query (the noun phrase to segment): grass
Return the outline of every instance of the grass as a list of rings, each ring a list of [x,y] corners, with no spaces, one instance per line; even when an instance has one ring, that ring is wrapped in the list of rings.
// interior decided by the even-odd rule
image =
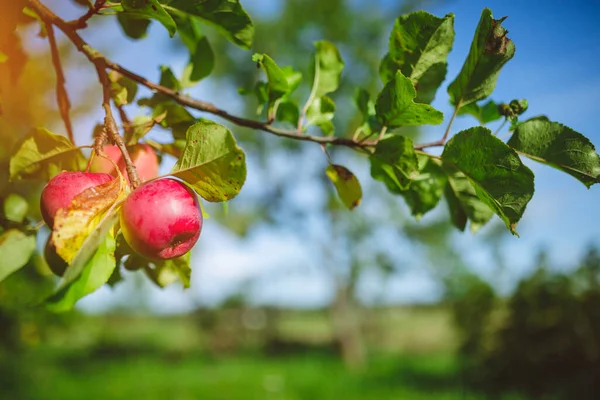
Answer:
[[[186,400],[190,399],[221,400],[266,399],[270,400],[331,399],[406,399],[411,400],[432,399],[445,400],[472,399],[485,399],[465,392],[456,373],[456,366],[451,356],[443,355],[430,355],[426,357],[382,357],[374,359],[368,369],[362,373],[350,373],[333,357],[317,354],[308,354],[282,358],[267,358],[259,356],[235,356],[210,360],[200,355],[191,355],[181,358],[164,355],[148,355],[87,359],[83,356],[63,358],[47,354],[43,358],[39,355],[27,361],[33,365],[27,387],[27,399],[36,400],[123,399],[138,398],[147,400],[160,399]]]
[[[174,400],[306,400],[381,400],[482,400],[486,397],[465,391],[454,354],[456,339],[446,309],[439,308],[396,308],[384,309],[371,316],[366,336],[372,356],[367,368],[361,372],[349,372],[329,346],[321,346],[331,340],[331,329],[325,312],[284,312],[276,330],[280,338],[309,344],[284,355],[268,356],[259,351],[255,341],[242,340],[241,346],[225,351],[213,352],[209,344],[228,335],[236,339],[252,337],[248,331],[229,330],[236,318],[223,318],[212,335],[199,331],[197,319],[186,317],[83,316],[65,329],[50,330],[40,342],[8,367],[20,380],[0,376],[0,399],[31,400],[111,400],[115,399]],[[2,382],[13,382],[14,391]],[[519,397],[506,397],[501,400],[515,400]]]

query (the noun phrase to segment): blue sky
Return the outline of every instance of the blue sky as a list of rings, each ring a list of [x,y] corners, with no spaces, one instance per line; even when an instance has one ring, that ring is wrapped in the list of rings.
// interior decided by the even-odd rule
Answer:
[[[423,9],[440,16],[452,11],[455,15],[456,41],[449,58],[448,78],[433,104],[447,116],[451,114],[445,88],[459,71],[466,56],[483,6],[491,8],[495,17],[510,16],[503,24],[516,45],[516,56],[502,69],[493,100],[507,102],[516,98],[526,98],[531,106],[525,117],[543,114],[584,134],[598,147],[600,143],[598,117],[600,113],[600,37],[596,25],[600,18],[600,1],[457,1],[438,2]],[[303,267],[316,263],[303,248],[302,238],[295,234],[261,230],[243,242],[207,219],[198,247],[194,251],[193,288],[184,292],[177,286],[165,289],[149,289],[147,300],[154,309],[167,312],[185,310],[198,301],[212,303],[233,290],[246,279],[285,269],[286,273],[275,272],[277,278],[259,283],[255,295],[255,301],[308,306],[325,304],[331,295],[331,281],[317,269]],[[521,238],[507,236],[503,241],[504,252],[513,278],[526,274],[540,246],[547,248],[556,264],[567,268],[577,261],[590,243],[600,244],[600,190],[597,186],[589,190],[570,176],[539,164],[526,161],[535,174],[536,192],[518,228]],[[84,35],[91,43],[116,61],[148,78],[156,79],[159,65],[168,64],[177,71],[182,69],[188,58],[182,52],[159,56],[154,49],[168,42],[166,31],[157,24],[152,24],[149,40],[137,42],[128,41],[118,47],[113,46],[120,34],[117,24],[109,23],[110,29]],[[440,294],[440,287],[433,282],[426,270],[417,267],[391,280],[385,290],[390,301],[430,301]],[[481,235],[466,233],[456,235],[456,244],[484,277],[493,280],[496,271],[481,243]],[[101,310],[130,296],[134,280],[115,290],[105,288],[81,302],[84,309]],[[190,91],[194,97],[210,100],[230,110],[240,108],[237,94],[217,89],[209,80]],[[274,0],[241,0],[251,15],[264,12],[274,19],[277,15],[278,2]],[[89,91],[84,93],[80,83],[95,80],[93,69],[81,66],[69,83],[74,96],[90,95]],[[82,140],[101,116],[99,108],[94,118],[76,122]],[[365,296],[382,289],[380,280],[374,277],[362,283]],[[476,122],[468,116],[455,121],[453,132],[473,126]],[[437,139],[440,130],[426,128],[424,140]],[[247,190],[252,190],[257,180],[250,165]],[[424,222],[435,219],[445,211],[439,209],[424,218]],[[376,1],[384,15],[392,1]],[[64,9],[63,16],[72,17],[81,10]],[[355,171],[362,180],[368,179],[368,170]],[[391,14],[388,23],[391,30],[394,18]],[[162,169],[167,172],[171,165],[167,163]]]

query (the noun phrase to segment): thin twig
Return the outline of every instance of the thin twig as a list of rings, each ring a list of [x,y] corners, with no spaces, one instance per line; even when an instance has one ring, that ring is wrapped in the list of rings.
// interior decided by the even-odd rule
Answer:
[[[50,45],[52,62],[56,73],[56,92],[57,102],[62,119],[64,122],[68,137],[71,143],[75,144],[73,131],[69,113],[71,106],[68,94],[65,85],[66,81],[61,63],[53,26],[49,23],[45,23],[48,39]]]
[[[461,106],[460,101],[456,106],[443,136],[440,140],[428,143],[420,144],[415,146],[415,149],[420,150],[431,147],[436,147],[445,145],[445,144],[450,132],[452,124],[456,117]]]
[[[109,60],[90,46],[81,37],[69,24],[57,16],[37,0],[28,0],[32,8],[44,19],[57,26],[92,63],[96,64],[123,74],[132,80],[156,92],[166,95],[178,103],[186,107],[218,116],[239,126],[246,127],[270,133],[278,136],[297,140],[350,147],[351,148],[366,148],[374,146],[376,142],[370,141],[359,142],[350,138],[324,136],[314,136],[305,134],[299,130],[287,130],[274,127],[268,123],[244,118],[233,115],[224,110],[217,108],[214,104],[194,99],[162,85],[154,83],[139,75]]]
[[[88,11],[78,19],[66,22],[67,24],[76,30],[86,28],[88,20],[100,11],[104,6],[107,0],[96,0],[93,6],[89,7]]]
[[[377,139],[377,142],[380,142],[384,136],[387,131],[387,126],[384,125],[381,129]]]
[[[130,129],[132,125],[131,121],[125,111],[124,108],[123,104],[117,104],[115,101],[115,105],[119,113],[120,118],[122,122],[124,131],[127,133]]]
[[[122,153],[129,179],[134,188],[138,186],[140,182],[136,169],[132,161],[122,137],[119,133],[110,105],[111,96],[110,89],[110,81],[106,69],[108,68],[107,61],[102,55],[88,45],[68,23],[56,15],[38,0],[29,0],[29,3],[36,13],[47,23],[51,23],[58,27],[75,45],[79,51],[83,53],[94,65],[96,69],[99,81],[102,87],[103,98],[102,102],[102,106],[105,112],[105,118],[104,125],[109,137],[118,147]]]
[[[504,127],[508,120],[507,116],[502,123],[498,128],[493,134],[495,136],[497,136],[502,129]]]

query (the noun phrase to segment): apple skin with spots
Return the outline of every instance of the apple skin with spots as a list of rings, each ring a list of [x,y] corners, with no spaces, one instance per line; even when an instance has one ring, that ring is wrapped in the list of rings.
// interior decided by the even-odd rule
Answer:
[[[40,204],[41,213],[44,220],[51,230],[54,224],[54,219],[59,209],[67,207],[71,205],[74,197],[89,188],[104,184],[115,178],[111,175],[103,173],[79,172],[75,172],[63,171],[50,180],[44,188],[41,195]]]
[[[196,193],[182,182],[172,178],[164,178],[145,183],[134,190],[125,201],[121,209],[120,220],[121,231],[128,245],[137,253],[149,259],[159,261],[178,257],[190,251],[199,238],[203,223],[203,218]]]
[[[153,148],[147,144],[143,143],[138,143],[128,149],[134,166],[135,166],[141,182],[145,182],[158,176],[159,163],[157,155]],[[110,158],[118,167],[122,175],[128,180],[125,161],[119,148],[115,145],[108,145],[103,148],[106,157]],[[92,172],[107,173],[116,177],[117,175],[114,165],[110,161],[103,157],[95,156],[90,169]]]

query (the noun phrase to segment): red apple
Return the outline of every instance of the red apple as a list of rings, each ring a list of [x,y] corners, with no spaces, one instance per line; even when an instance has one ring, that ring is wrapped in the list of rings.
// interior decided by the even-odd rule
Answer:
[[[40,205],[42,217],[51,230],[53,227],[55,215],[59,209],[70,206],[74,197],[82,192],[86,189],[106,183],[113,179],[111,175],[103,173],[73,172],[63,171],[50,180],[44,188],[41,195]]]
[[[175,258],[187,253],[198,240],[203,222],[202,215],[196,194],[182,182],[171,178],[166,178],[149,182],[140,186],[132,192],[124,202],[120,216],[120,222],[121,230],[126,241],[133,250],[143,256],[155,260],[161,260]]]
[[[114,165],[107,159],[105,157],[95,156],[90,168],[90,172],[102,173],[106,173],[112,175],[116,177],[117,176]],[[116,145],[108,145],[103,147],[103,150],[106,156],[107,157],[112,160],[115,164],[119,164],[122,158],[122,153]]]
[[[155,178],[158,174],[158,158],[153,148],[147,144],[143,143],[138,143],[128,149],[133,163],[137,170],[139,178],[143,182]],[[123,176],[128,179],[125,162],[119,149],[116,145],[108,145],[103,148],[105,155],[111,159],[118,167]],[[113,165],[110,161],[103,157],[96,156],[92,162],[91,171],[96,172],[108,173],[114,176],[118,175],[117,174]]]
[[[132,161],[136,168],[141,182],[145,182],[158,176],[158,166],[159,168],[158,158],[153,148],[147,144],[143,143],[138,143],[129,150]],[[123,175],[127,176],[126,167],[124,160],[119,161],[119,167]]]
[[[53,273],[58,276],[63,276],[65,271],[68,266],[67,262],[65,261],[58,255],[55,247],[51,237],[49,237],[46,243],[44,251],[44,255],[46,262]]]

